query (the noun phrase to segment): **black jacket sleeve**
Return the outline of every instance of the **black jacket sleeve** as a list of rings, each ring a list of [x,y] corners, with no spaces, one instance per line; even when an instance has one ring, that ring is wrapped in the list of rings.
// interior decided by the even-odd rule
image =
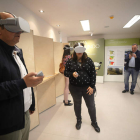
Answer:
[[[71,60],[68,60],[66,64],[64,74],[66,77],[70,77],[73,76],[73,72],[70,71],[71,64]]]
[[[140,51],[138,51],[136,55],[137,56],[136,60],[137,58],[140,63]]]
[[[125,62],[127,62],[128,63],[130,59],[129,58],[129,54],[131,53],[127,53],[126,57],[125,58]]]
[[[27,88],[27,87],[23,79],[18,80],[7,81],[0,83],[0,101],[5,100],[7,100],[16,96],[18,96],[18,95],[21,91],[22,90],[26,88]]]
[[[96,80],[96,74],[95,67],[94,63],[90,57],[89,59],[89,64],[91,68],[90,69],[90,82],[91,80],[90,86],[91,88],[95,88]]]

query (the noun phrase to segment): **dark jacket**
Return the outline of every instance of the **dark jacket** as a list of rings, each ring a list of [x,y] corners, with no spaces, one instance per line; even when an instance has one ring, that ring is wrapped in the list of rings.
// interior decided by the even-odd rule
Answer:
[[[27,87],[23,79],[21,79],[20,71],[18,66],[13,56],[12,57],[12,53],[15,48],[13,45],[13,47],[8,45],[4,42],[1,39],[0,42],[0,135],[7,134],[24,128],[25,123],[24,112],[24,104],[23,89],[27,88]],[[30,110],[34,111],[35,109],[35,103],[33,89],[32,87],[32,104],[30,108]],[[26,69],[26,66],[24,62],[22,51],[20,48],[18,54]]]
[[[70,84],[76,86],[81,87],[85,86],[89,86],[93,88],[95,88],[96,80],[96,73],[94,64],[91,58],[88,57],[86,60],[87,61],[80,66],[77,62],[73,61],[73,59],[70,59],[67,61],[65,69],[64,74],[66,77],[69,77]],[[73,72],[76,72],[80,75],[76,78],[73,77]]]
[[[137,57],[136,59],[135,57],[135,70],[138,71],[139,71],[140,67],[140,51],[137,50],[135,53]],[[128,52],[125,58],[126,65],[125,66],[126,71],[129,67],[129,60],[130,62],[129,56],[130,52]]]

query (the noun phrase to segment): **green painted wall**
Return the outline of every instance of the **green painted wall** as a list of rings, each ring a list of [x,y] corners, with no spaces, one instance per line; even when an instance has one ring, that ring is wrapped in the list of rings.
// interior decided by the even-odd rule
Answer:
[[[69,41],[71,47],[75,46],[74,45],[74,44],[79,43],[83,43],[85,44],[86,52],[91,59],[95,62],[102,62],[101,68],[98,72],[97,70],[98,74],[98,76],[103,76],[104,74],[104,67],[105,51],[105,47],[104,43],[105,45],[104,41],[105,43],[104,39],[96,39],[92,40],[87,40],[73,41]]]
[[[104,74],[105,52],[105,46],[130,46],[135,43],[138,43],[136,44],[140,45],[140,39],[138,38],[132,38],[127,39],[106,39],[108,40],[100,39],[86,40],[70,41],[69,42],[71,47],[72,47],[77,43],[84,43],[86,48],[86,51],[89,57],[95,62],[102,62],[101,68],[98,72],[98,76],[103,76]]]
[[[109,39],[105,40],[105,46],[130,46],[135,43],[139,45],[140,45],[140,39],[138,38],[131,38],[133,39],[130,38],[128,39]]]

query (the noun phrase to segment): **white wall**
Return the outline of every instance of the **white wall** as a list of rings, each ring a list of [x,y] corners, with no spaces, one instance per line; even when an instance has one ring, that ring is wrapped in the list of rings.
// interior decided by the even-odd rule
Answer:
[[[19,16],[25,19],[29,22],[30,26],[34,33],[34,35],[42,36],[44,37],[53,38],[54,42],[60,42],[60,35],[57,30],[50,25],[44,20],[38,16],[21,4],[15,0],[0,0],[0,12],[1,12],[5,11],[14,13],[17,16]],[[63,35],[61,38],[62,42],[67,43],[67,41],[66,37],[63,38]],[[64,42],[65,40],[66,42]]]
[[[63,36],[62,39],[62,43],[68,43],[67,37],[65,36]]]
[[[97,35],[89,36],[91,35],[87,36],[82,36],[72,37],[68,37],[68,41],[84,40],[96,39],[100,38],[109,39],[117,39],[132,38],[140,38],[140,33],[135,34],[133,33],[131,34],[122,34],[114,35],[116,34],[111,35],[113,34],[109,35]]]
[[[67,36],[65,33],[61,32],[59,32],[60,36],[60,42],[63,43],[68,43]]]

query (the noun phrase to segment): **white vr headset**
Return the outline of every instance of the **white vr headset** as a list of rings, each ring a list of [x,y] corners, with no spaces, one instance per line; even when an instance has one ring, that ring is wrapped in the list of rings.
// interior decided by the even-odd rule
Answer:
[[[67,50],[71,49],[70,50],[71,52],[73,49],[73,47],[66,47],[66,46],[62,49]]]
[[[4,25],[5,29],[11,32],[17,33],[18,32],[24,32],[29,33],[30,31],[30,27],[28,22],[22,18],[20,17],[16,17],[14,14],[10,13],[10,14],[14,16],[14,18],[0,19],[0,25]],[[5,12],[8,13],[10,12]]]
[[[80,46],[75,47],[74,50],[76,53],[84,53],[86,51],[86,47],[85,49],[84,47],[79,45]]]

